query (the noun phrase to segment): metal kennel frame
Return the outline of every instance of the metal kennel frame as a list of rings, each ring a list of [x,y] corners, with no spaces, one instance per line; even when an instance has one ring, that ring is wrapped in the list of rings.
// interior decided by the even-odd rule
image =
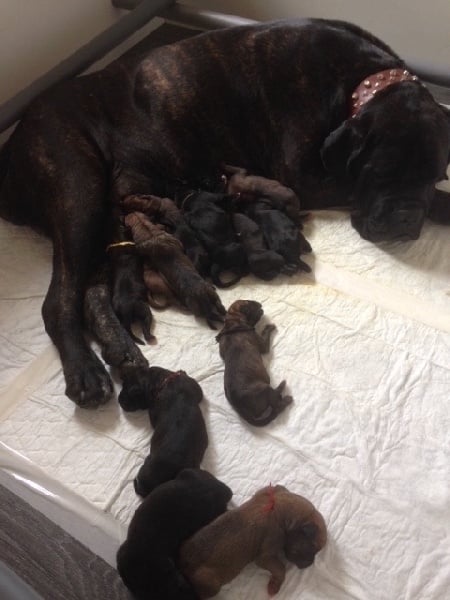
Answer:
[[[200,30],[214,29],[237,25],[255,23],[255,21],[231,15],[227,15],[210,11],[200,10],[177,3],[173,0],[111,0],[113,6],[131,11],[110,27],[98,35],[71,55],[0,106],[0,133],[4,131],[19,120],[29,103],[42,92],[59,82],[80,74],[137,31],[146,25],[155,17],[161,17],[169,22]],[[429,65],[413,64],[408,63],[411,70],[425,81],[441,88],[450,89],[450,74],[446,76],[433,70]]]

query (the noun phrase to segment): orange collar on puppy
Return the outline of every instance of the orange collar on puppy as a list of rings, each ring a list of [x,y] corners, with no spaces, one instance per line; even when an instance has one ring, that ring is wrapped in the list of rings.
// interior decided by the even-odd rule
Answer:
[[[263,513],[268,513],[273,511],[275,507],[275,489],[270,482],[269,488],[267,493],[269,498],[267,505],[266,505],[262,508]]]

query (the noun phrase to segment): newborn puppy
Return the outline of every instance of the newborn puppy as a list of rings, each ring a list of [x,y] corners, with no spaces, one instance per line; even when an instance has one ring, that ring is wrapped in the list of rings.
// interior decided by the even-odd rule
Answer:
[[[112,304],[115,313],[119,320],[130,336],[136,343],[143,344],[141,340],[132,333],[132,323],[140,323],[145,340],[149,343],[155,343],[156,339],[151,332],[151,327],[153,319],[150,309],[146,300],[146,290],[143,278],[143,270],[142,259],[135,254],[134,246],[129,232],[122,222],[118,210],[114,207],[112,213],[111,221],[109,225],[111,242],[107,248],[108,261],[110,273]]]
[[[125,216],[125,224],[130,227],[136,247],[136,251],[147,259],[152,267],[161,273],[180,302],[184,306],[195,315],[204,317],[211,328],[215,330],[214,321],[223,321],[223,316],[226,312],[213,286],[206,282],[200,275],[184,252],[180,241],[153,223],[142,213],[135,212]]]
[[[132,195],[125,198],[122,202],[122,206],[125,212],[141,212],[148,216],[152,222],[162,224],[168,232],[174,235],[182,244],[185,252],[199,273],[203,276],[207,276],[210,270],[211,262],[206,250],[196,236],[194,232],[184,218],[180,210],[172,199],[149,195]]]
[[[244,214],[240,213],[234,213],[232,217],[235,231],[245,251],[250,272],[256,276],[264,280],[268,280],[272,279],[280,273],[285,265],[285,261],[281,255],[267,248],[261,231],[257,224]]]
[[[300,231],[300,226],[293,221],[285,214],[282,211],[271,208],[264,202],[258,200],[253,203],[247,203],[243,208],[243,212],[258,224],[263,234],[267,246],[273,251],[279,254],[284,258],[286,265],[283,271],[287,274],[294,274],[299,268],[306,272],[310,272],[311,268],[299,258],[301,254],[311,252],[311,247]]]
[[[215,339],[219,342],[220,354],[225,363],[224,383],[225,393],[228,400],[242,418],[256,426],[263,426],[270,422],[292,402],[292,397],[288,396],[283,397],[281,393],[285,385],[285,381],[281,382],[275,390],[270,385],[270,379],[260,355],[269,352],[271,332],[275,329],[275,325],[266,325],[261,334],[256,333],[255,326],[264,313],[260,303],[247,300],[238,300],[231,305],[226,315],[224,326]]]
[[[293,563],[300,569],[306,568],[313,563],[316,553],[325,545],[327,537],[326,526],[322,516],[306,498],[290,492],[283,485],[265,487],[256,493],[253,497],[238,508],[229,511],[198,531],[182,545],[180,553],[180,569],[193,586],[201,600],[215,596],[223,585],[235,578],[246,565],[253,561],[262,568],[270,571],[271,575],[268,585],[268,595],[274,595],[279,591],[285,577],[285,569],[284,558]]]
[[[186,220],[208,252],[212,263],[210,272],[210,276],[214,284],[221,287],[228,287],[236,283],[246,271],[246,258],[244,250],[238,241],[234,231],[230,216],[227,211],[232,209],[232,199],[228,195],[203,191],[191,191],[182,202],[182,209]],[[237,275],[231,280],[226,282],[220,277],[222,271],[233,271]]]
[[[173,480],[163,484],[150,494],[137,509],[130,523],[126,540],[119,549],[117,555],[117,565],[119,573],[125,584],[138,600],[198,600],[198,596],[177,568],[178,555],[181,543],[191,536],[198,530],[223,513],[232,495],[231,490],[224,484],[205,471],[194,469],[185,469]]]
[[[282,211],[295,223],[299,224],[300,220],[300,203],[298,198],[294,191],[275,180],[253,175],[249,175],[245,169],[228,165],[224,165],[224,169],[227,175],[230,175],[227,181],[227,193],[233,195],[238,194],[243,201],[252,203],[256,200],[265,200],[269,207]]]
[[[151,440],[150,453],[136,476],[134,483],[136,493],[144,497],[160,484],[176,477],[179,472],[186,468],[199,468],[208,444],[208,437],[204,420],[199,405],[203,397],[201,386],[183,371],[174,372],[158,367],[133,369],[124,376],[123,387],[119,395],[119,403],[124,410],[131,411],[139,409],[148,409],[149,417],[154,430]]]

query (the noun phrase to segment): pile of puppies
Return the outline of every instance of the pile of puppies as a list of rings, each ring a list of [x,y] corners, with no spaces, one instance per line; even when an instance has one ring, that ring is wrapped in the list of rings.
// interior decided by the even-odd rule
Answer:
[[[112,296],[115,313],[135,341],[141,342],[131,331],[132,322],[139,321],[147,343],[155,340],[151,332],[152,316],[147,304],[160,309],[177,304],[206,319],[211,328],[222,321],[222,327],[216,338],[225,367],[224,386],[226,398],[240,416],[253,426],[264,426],[277,417],[293,400],[289,395],[282,396],[285,381],[273,389],[261,355],[268,352],[275,325],[267,324],[259,334],[254,330],[264,313],[261,304],[251,300],[237,300],[226,311],[208,277],[217,287],[228,287],[250,272],[263,279],[271,279],[281,272],[289,274],[310,269],[300,258],[300,254],[312,250],[301,234],[298,199],[293,192],[276,181],[249,175],[242,169],[225,166],[225,174],[214,190],[183,190],[174,195],[175,200],[148,195],[126,196],[111,219],[111,243],[108,250],[112,275]],[[277,593],[285,577],[284,558],[301,568],[309,566],[326,541],[326,528],[323,518],[309,501],[279,486],[263,488],[239,508],[226,511],[232,492],[226,485],[199,468],[208,444],[208,434],[200,406],[203,396],[201,386],[185,373],[139,363],[122,370],[123,386],[118,400],[124,411],[147,410],[153,430],[149,454],[134,478],[135,492],[144,499],[131,521],[126,540],[117,553],[118,570],[124,582],[138,599],[187,600],[212,597],[251,561],[272,573],[267,587],[270,595]],[[101,276],[86,304],[86,319],[103,297]],[[232,273],[226,281],[224,273]]]
[[[235,284],[241,277],[250,273],[262,279],[269,280],[281,273],[291,275],[299,270],[310,271],[310,267],[300,259],[300,255],[311,251],[311,247],[301,233],[302,225],[298,199],[294,192],[276,181],[248,174],[242,169],[225,165],[222,180],[210,184],[215,191],[178,189],[174,194],[175,200],[149,195],[133,195],[123,198],[113,217],[108,251],[113,272],[113,303],[116,314],[135,341],[139,341],[131,331],[131,320],[141,322],[145,340],[154,341],[150,329],[152,318],[149,307],[144,305],[145,295],[151,307],[162,309],[174,304],[184,307],[197,316],[205,317],[209,325],[215,329],[214,322],[223,321],[224,308],[212,285],[204,280],[209,277],[214,285],[223,288]],[[122,299],[126,288],[131,289],[139,300],[132,309]]]
[[[284,557],[301,569],[309,566],[326,541],[326,528],[323,518],[309,501],[280,486],[263,488],[239,508],[226,512],[226,506],[233,492],[223,483],[199,468],[208,444],[208,435],[199,404],[203,398],[203,393],[198,383],[183,371],[174,372],[158,367],[143,367],[131,370],[125,375],[118,403],[127,411],[146,409],[154,430],[149,454],[134,479],[135,492],[145,499],[131,521],[127,538],[118,551],[117,558],[118,570],[124,582],[138,599],[187,600],[212,597],[252,561],[271,573],[267,591],[272,595],[279,591],[285,576]],[[269,351],[270,337],[275,328],[273,324],[267,324],[259,335],[254,328],[263,315],[261,304],[250,300],[237,300],[230,306],[222,329],[217,336],[221,355],[225,363],[224,387],[226,397],[239,414],[251,424],[261,426],[271,422],[293,399],[289,396],[282,397],[283,382],[274,390],[270,385],[270,379],[261,359],[261,354]]]

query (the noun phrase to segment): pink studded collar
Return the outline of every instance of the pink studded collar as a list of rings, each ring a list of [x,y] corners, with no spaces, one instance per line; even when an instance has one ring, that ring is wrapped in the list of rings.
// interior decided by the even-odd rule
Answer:
[[[354,118],[362,106],[363,106],[374,97],[376,93],[393,84],[405,81],[419,81],[418,77],[412,74],[407,70],[398,68],[394,69],[387,69],[371,75],[363,80],[356,88],[351,97],[351,117]]]

